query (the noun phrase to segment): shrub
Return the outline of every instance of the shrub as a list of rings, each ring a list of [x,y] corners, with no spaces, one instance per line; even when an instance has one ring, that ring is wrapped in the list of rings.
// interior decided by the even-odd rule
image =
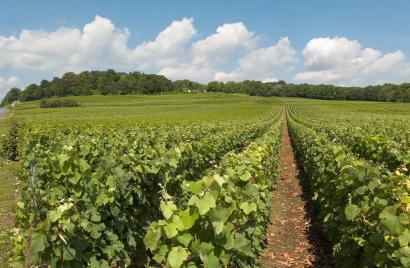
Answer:
[[[40,107],[43,108],[48,108],[67,107],[77,107],[81,105],[77,102],[78,101],[67,99],[42,99],[40,103]]]
[[[18,159],[18,147],[20,132],[20,123],[17,121],[13,120],[12,122],[11,120],[11,127],[9,133],[6,134],[1,136],[1,150],[0,152],[3,157],[9,160],[13,160],[14,161]]]

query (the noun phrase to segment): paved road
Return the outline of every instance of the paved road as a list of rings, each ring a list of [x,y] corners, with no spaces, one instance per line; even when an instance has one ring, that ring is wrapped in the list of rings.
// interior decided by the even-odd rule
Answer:
[[[6,107],[2,107],[1,109],[0,107],[0,117],[2,117],[6,115],[8,110],[7,109]]]

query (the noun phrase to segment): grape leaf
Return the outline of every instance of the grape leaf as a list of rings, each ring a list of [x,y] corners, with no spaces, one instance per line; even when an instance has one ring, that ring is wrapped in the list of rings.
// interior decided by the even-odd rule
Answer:
[[[169,264],[172,268],[179,268],[188,257],[188,253],[187,253],[186,249],[183,248],[179,246],[177,247],[173,247],[170,252],[168,256],[167,260]]]
[[[349,204],[345,209],[345,215],[347,220],[349,221],[353,221],[360,212],[360,208],[355,205],[351,204]]]

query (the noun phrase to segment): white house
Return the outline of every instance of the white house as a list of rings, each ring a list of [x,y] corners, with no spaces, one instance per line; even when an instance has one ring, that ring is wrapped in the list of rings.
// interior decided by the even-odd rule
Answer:
[[[21,102],[19,101],[13,101],[11,105],[13,107],[19,103]]]

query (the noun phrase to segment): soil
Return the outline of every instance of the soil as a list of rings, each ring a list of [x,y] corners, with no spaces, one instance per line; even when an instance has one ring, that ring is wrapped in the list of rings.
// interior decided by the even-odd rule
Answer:
[[[272,203],[271,207],[272,219],[272,223],[269,227],[267,235],[267,243],[265,251],[261,258],[262,267],[335,267],[334,261],[332,255],[332,247],[327,238],[322,223],[317,217],[318,211],[311,200],[311,194],[309,190],[309,183],[298,164],[297,160],[293,151],[286,122],[284,123],[282,145],[279,165],[278,169],[279,175],[275,188],[272,194]]]

